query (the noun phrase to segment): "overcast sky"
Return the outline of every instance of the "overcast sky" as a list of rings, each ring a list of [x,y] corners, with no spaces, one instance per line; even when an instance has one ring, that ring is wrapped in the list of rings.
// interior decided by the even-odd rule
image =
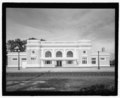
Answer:
[[[7,20],[7,25],[6,23],[7,29],[7,40],[12,39],[20,38],[21,39],[29,39],[27,38],[34,37],[39,39],[41,38],[45,39],[48,41],[75,41],[85,39],[91,40],[93,44],[93,48],[96,50],[101,50],[102,47],[105,47],[106,51],[113,53],[114,53],[114,46],[115,26],[115,10],[113,9],[39,9],[27,8],[29,9],[23,8],[7,8],[6,18]]]

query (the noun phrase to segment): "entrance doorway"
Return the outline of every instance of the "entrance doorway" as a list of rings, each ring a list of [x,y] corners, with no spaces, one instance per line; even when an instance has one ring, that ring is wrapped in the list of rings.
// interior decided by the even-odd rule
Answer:
[[[58,60],[60,61],[57,61],[57,63],[56,67],[62,67],[62,61]]]

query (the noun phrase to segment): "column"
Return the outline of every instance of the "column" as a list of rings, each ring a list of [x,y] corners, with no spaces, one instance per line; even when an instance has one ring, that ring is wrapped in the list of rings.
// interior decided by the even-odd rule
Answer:
[[[41,60],[41,67],[44,67],[44,62],[45,61]]]

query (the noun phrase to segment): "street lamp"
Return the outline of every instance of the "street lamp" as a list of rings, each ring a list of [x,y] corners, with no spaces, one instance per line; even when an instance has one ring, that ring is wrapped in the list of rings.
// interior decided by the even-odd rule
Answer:
[[[18,70],[20,70],[20,51],[18,46],[16,46],[15,49],[18,53]]]
[[[100,64],[99,55],[100,51],[98,51],[98,69],[100,69]]]
[[[42,58],[42,54],[41,56],[42,51],[41,47],[42,49],[42,43],[40,39],[40,67],[42,64],[42,59],[41,61]]]

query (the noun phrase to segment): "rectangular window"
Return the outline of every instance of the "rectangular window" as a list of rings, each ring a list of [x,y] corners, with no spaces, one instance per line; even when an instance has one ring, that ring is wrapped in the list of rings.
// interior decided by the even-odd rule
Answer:
[[[100,60],[105,60],[105,58],[100,58]]]
[[[87,57],[83,57],[82,60],[82,64],[87,64]]]
[[[26,60],[26,58],[22,58],[22,60]]]
[[[52,64],[52,62],[50,61],[45,61],[45,64]]]
[[[73,64],[73,61],[67,61],[67,64]]]
[[[32,57],[31,60],[36,60],[36,58]]]
[[[13,58],[13,60],[17,60],[17,58]]]
[[[96,64],[96,58],[92,58],[92,64]]]

